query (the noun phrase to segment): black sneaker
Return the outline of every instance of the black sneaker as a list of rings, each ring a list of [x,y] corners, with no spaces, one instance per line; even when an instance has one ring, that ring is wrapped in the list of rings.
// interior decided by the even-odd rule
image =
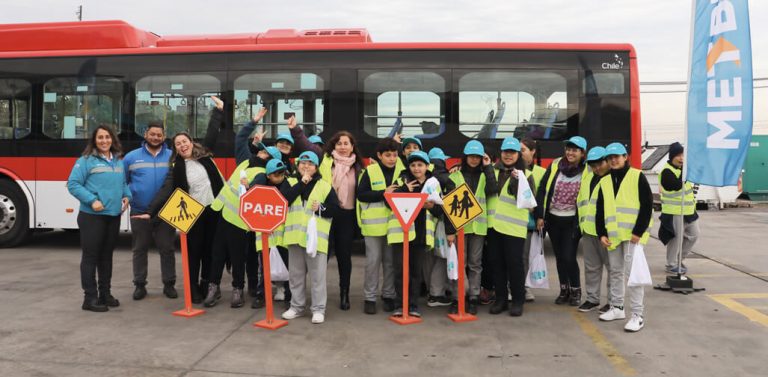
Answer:
[[[515,317],[517,317],[522,316],[523,312],[523,302],[512,302],[510,306],[509,315]]]
[[[98,312],[106,312],[110,309],[105,305],[101,304],[98,299],[94,298],[92,299],[86,298],[83,303],[82,305],[82,309],[87,311]]]
[[[430,295],[428,299],[427,304],[429,307],[437,307],[448,306],[450,305],[452,301],[450,298],[443,296],[432,296]]]
[[[204,298],[197,288],[192,288],[191,295],[192,303],[194,304],[198,304],[202,303]]]
[[[253,298],[251,306],[252,309],[258,309],[263,308],[265,307],[265,303],[264,298],[260,296],[257,296]]]
[[[570,306],[579,306],[580,304],[582,295],[581,288],[571,288],[570,296],[568,302]]]
[[[245,301],[245,300],[243,296],[243,289],[241,288],[233,288],[231,298],[231,308],[239,308],[243,306]]]
[[[403,313],[403,309],[400,307],[394,309],[392,315],[396,317],[402,317]]]
[[[449,310],[449,314],[458,314],[458,301],[454,300],[453,300],[450,305]]]
[[[568,303],[570,298],[570,290],[568,286],[566,285],[561,285],[560,288],[560,292],[558,296],[555,301],[555,304],[559,305],[563,305]]]
[[[602,314],[603,314],[610,310],[611,307],[610,304],[607,303],[598,310],[599,313]]]
[[[599,303],[595,303],[588,301],[583,302],[577,309],[581,312],[589,312],[599,307]]]
[[[147,296],[147,291],[144,285],[139,284],[138,286],[137,284],[133,293],[133,300],[141,300]]]
[[[206,297],[204,301],[204,307],[214,307],[218,302],[221,297],[221,293],[219,285],[214,283],[209,283],[208,290]]]
[[[467,307],[467,313],[474,315],[476,315],[478,311],[479,301],[477,298],[474,298],[469,300]]]
[[[368,300],[364,301],[364,313],[369,314],[376,314],[376,302],[374,301],[366,301]]]
[[[169,284],[164,284],[163,294],[168,298],[173,299],[179,298],[178,297],[178,293],[172,283],[167,283]]]
[[[421,316],[421,314],[417,306],[415,305],[411,305],[411,306],[409,309],[409,315],[415,317],[420,318]]]
[[[501,313],[507,310],[508,309],[508,305],[507,301],[503,301],[499,300],[492,305],[489,311],[490,314],[496,315]]]
[[[100,295],[98,299],[99,304],[105,305],[108,307],[119,307],[120,304],[118,300],[114,297],[111,294],[107,293],[108,294]]]
[[[382,298],[383,311],[386,312],[393,312],[395,308],[394,298]]]

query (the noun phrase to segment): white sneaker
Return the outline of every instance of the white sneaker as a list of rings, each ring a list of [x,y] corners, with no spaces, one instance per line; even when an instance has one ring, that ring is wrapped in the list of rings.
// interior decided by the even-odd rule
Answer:
[[[303,313],[302,313],[292,307],[282,313],[282,318],[288,320],[294,319],[299,317],[303,315]]]
[[[273,300],[276,301],[284,301],[285,299],[285,291],[284,287],[281,282],[279,282],[276,291],[275,295],[273,296]]]
[[[324,322],[325,318],[324,313],[318,312],[316,312],[312,314],[312,316],[311,323],[316,324],[320,324]]]
[[[527,302],[531,302],[535,301],[535,297],[531,290],[528,288],[526,288],[525,291],[525,301]]]
[[[626,332],[637,332],[641,330],[644,326],[644,321],[642,316],[637,314],[633,313],[631,318],[630,319],[626,324],[624,328]]]
[[[602,321],[612,321],[620,319],[625,319],[626,317],[625,313],[623,308],[619,308],[611,306],[609,310],[598,317]]]

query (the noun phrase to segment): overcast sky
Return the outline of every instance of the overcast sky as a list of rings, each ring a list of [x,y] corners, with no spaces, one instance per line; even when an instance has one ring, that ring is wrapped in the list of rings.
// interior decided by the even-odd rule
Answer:
[[[368,0],[278,1],[267,2],[222,0],[216,1],[187,0],[181,1],[142,0],[120,1],[73,0],[36,0],[12,1],[0,0],[0,23],[75,21],[77,5],[84,5],[83,20],[123,19],[137,27],[162,35],[185,34],[252,33],[274,28],[293,28],[298,29],[367,27],[375,42],[420,41],[586,42],[631,43],[637,50],[641,82],[658,81],[685,81],[687,73],[691,8],[691,0],[630,0],[572,1],[536,0],[400,0],[372,1]],[[685,95],[681,93],[666,94],[646,93],[641,96],[641,103],[644,131],[650,143],[664,143],[683,136]],[[754,78],[768,78],[768,0],[751,0],[750,9]],[[755,133],[768,134],[768,88],[755,89]],[[685,89],[680,87],[642,86],[641,91],[651,91]],[[755,84],[768,87],[767,80]]]

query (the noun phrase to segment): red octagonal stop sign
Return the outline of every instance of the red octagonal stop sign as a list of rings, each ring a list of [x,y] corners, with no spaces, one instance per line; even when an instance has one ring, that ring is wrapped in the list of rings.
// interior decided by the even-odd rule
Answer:
[[[285,222],[287,213],[288,205],[287,201],[275,187],[256,185],[249,190],[241,197],[239,214],[241,218],[249,227],[253,231],[270,233],[280,225]]]

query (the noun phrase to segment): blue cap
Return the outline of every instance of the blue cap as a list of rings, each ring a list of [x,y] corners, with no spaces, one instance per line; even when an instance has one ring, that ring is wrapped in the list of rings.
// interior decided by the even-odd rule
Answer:
[[[311,162],[315,165],[318,166],[319,164],[319,160],[317,156],[314,152],[308,151],[304,151],[306,152],[301,153],[297,159],[297,163],[303,161],[307,161]]]
[[[580,136],[574,136],[572,137],[566,141],[566,144],[572,144],[585,151],[587,150],[587,140]]]
[[[414,143],[418,145],[420,150],[421,148],[422,150],[422,143],[420,139],[412,137],[409,137],[402,140],[402,146],[403,150],[409,143]]]
[[[473,155],[484,156],[485,152],[484,151],[484,147],[481,142],[480,142],[476,140],[469,140],[471,141],[467,142],[464,148],[463,153],[465,155]]]
[[[606,148],[606,156],[615,155],[623,155],[627,154],[627,151],[624,145],[620,143],[616,142],[609,144]]]
[[[445,161],[450,156],[445,155],[442,149],[437,147],[430,149],[428,156],[431,160],[440,160]]]
[[[313,135],[308,138],[308,141],[314,144],[319,144],[323,145],[324,143],[322,139],[317,135]]]
[[[264,150],[269,154],[272,159],[276,159],[280,160],[282,159],[282,155],[280,151],[275,147],[273,146],[268,146],[270,147],[265,147]]]
[[[521,148],[521,146],[520,142],[517,138],[511,137],[506,137],[503,141],[501,145],[501,151],[506,151],[510,150],[520,152]]]
[[[284,133],[282,133],[277,135],[276,142],[282,140],[287,141],[291,144],[293,145],[294,144],[294,140],[292,136],[290,134]]]
[[[590,149],[587,155],[587,161],[589,162],[594,161],[598,161],[604,159],[606,155],[606,149],[600,146],[597,146]]]
[[[272,159],[267,162],[266,167],[266,174],[268,175],[272,174],[276,172],[284,171],[286,170],[286,166],[285,165],[281,160],[277,159]]]
[[[427,164],[430,164],[430,158],[427,153],[426,153],[422,151],[414,151],[408,156],[407,160],[409,164],[415,160],[420,160]]]

